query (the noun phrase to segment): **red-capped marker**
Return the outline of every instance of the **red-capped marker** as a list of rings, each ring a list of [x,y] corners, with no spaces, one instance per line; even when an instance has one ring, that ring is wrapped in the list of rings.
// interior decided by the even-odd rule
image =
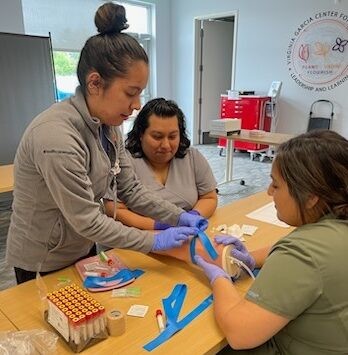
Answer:
[[[157,309],[156,312],[156,316],[158,327],[160,332],[163,332],[165,328],[163,320],[163,315],[161,310],[159,309]]]

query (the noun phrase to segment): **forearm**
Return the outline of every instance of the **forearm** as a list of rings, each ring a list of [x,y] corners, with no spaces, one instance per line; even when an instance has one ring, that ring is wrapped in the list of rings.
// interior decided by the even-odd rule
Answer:
[[[237,349],[243,348],[243,345],[241,348],[241,343],[244,343],[245,318],[243,318],[243,305],[245,302],[244,298],[240,295],[233,283],[224,278],[217,278],[212,285],[214,301],[214,312],[217,323],[225,335],[228,342],[232,348]]]
[[[212,260],[201,243],[199,239],[197,239],[196,244],[195,250],[195,254],[202,256],[205,260],[222,268],[221,257],[222,252],[224,245],[213,242],[213,246],[219,255],[216,260]],[[172,249],[160,253],[166,255],[191,263],[192,261],[191,259],[189,243],[185,243],[179,248]],[[268,246],[263,248],[252,251],[250,253],[255,260],[255,266],[259,268],[263,265],[265,260],[269,253],[271,246]]]
[[[114,207],[115,209],[114,203],[113,201],[104,199],[103,201],[105,214],[109,217],[113,218],[114,216]]]
[[[183,261],[190,263],[192,263],[190,251],[190,242],[183,244],[180,248],[176,248],[165,251],[159,252],[155,252],[160,254],[170,256]],[[213,243],[214,247],[218,254],[218,258],[213,261],[202,245],[199,239],[197,238],[195,249],[195,255],[200,255],[206,260],[220,267],[222,266],[221,257],[224,246],[220,244]]]
[[[145,217],[135,213],[127,209],[123,209],[117,211],[116,219],[125,225],[133,227],[144,230],[153,230],[154,228],[154,220],[148,217]]]
[[[215,191],[214,191],[200,197],[197,202],[193,208],[193,209],[198,211],[203,217],[208,218],[212,216],[216,209],[217,205],[217,195]]]
[[[239,294],[234,284],[223,278],[217,278],[213,284],[214,308],[216,320],[232,348],[237,350],[244,349],[252,349],[265,343],[283,328],[290,320],[279,315],[271,312],[255,303],[249,301]]]
[[[238,305],[243,299],[241,295],[240,295],[232,282],[224,278],[221,277],[216,279],[213,283],[212,287],[214,299],[214,311],[216,320],[220,327],[227,336],[229,333],[229,323],[224,320],[228,311],[229,311]]]
[[[147,230],[154,230],[154,220],[148,217],[145,217],[129,210],[123,203],[117,203],[117,209],[116,220],[120,221],[122,224],[140,229]],[[106,214],[110,217],[114,217],[114,202],[106,200],[104,202],[105,210]]]
[[[255,261],[255,265],[257,268],[261,268],[270,252],[272,246],[267,246],[256,250],[250,251],[249,252],[253,257]]]
[[[144,216],[150,217],[155,220],[172,225],[177,225],[180,215],[185,211],[166,200],[164,200],[157,194],[145,188],[142,184],[137,181],[137,186],[129,188],[121,188],[122,181],[118,181],[118,198],[126,204],[126,206],[134,212]]]

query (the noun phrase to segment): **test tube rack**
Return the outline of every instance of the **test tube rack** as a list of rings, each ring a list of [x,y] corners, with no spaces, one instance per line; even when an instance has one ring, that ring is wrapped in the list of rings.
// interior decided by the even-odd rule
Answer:
[[[72,284],[47,294],[47,310],[45,313],[45,319],[66,342],[74,352],[79,352],[92,345],[108,337],[105,307],[91,297],[89,293],[74,284]]]

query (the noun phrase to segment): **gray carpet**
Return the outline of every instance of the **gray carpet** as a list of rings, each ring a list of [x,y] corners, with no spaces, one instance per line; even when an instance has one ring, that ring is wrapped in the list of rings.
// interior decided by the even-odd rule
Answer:
[[[271,161],[267,157],[261,162],[258,155],[252,161],[249,153],[236,151],[233,156],[233,177],[234,181],[231,183],[225,184],[218,186],[219,192],[219,201],[218,205],[222,206],[232,201],[240,199],[260,191],[266,190],[270,182]],[[200,145],[195,147],[197,147],[207,159],[212,169],[217,182],[220,183],[224,181],[226,161],[224,156],[219,156],[219,149],[214,145]],[[239,184],[242,179],[246,182],[244,186]]]
[[[234,200],[236,200],[266,189],[270,181],[270,176],[271,162],[267,159],[261,162],[257,158],[251,161],[249,153],[243,152],[235,152],[233,162],[234,166],[234,176],[239,178],[234,182],[219,186],[219,206],[224,205]],[[11,214],[11,194],[1,194],[0,198],[0,291],[13,286],[16,284],[13,269],[7,266],[4,259],[6,247],[6,240]],[[218,184],[224,180],[225,166],[225,157],[219,155],[219,149],[214,145],[202,145],[196,146],[207,159],[211,166]],[[246,181],[244,186],[239,184],[241,178]]]
[[[11,198],[11,194],[5,193],[7,194],[2,194],[0,202],[0,290],[2,290],[15,285],[16,283],[13,269],[6,265],[5,261],[6,245],[6,241],[7,233],[10,221],[11,211],[11,205],[12,201]]]

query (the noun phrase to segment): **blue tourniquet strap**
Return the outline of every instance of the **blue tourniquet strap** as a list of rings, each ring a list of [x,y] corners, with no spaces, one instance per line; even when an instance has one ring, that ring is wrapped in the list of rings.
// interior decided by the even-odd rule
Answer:
[[[196,264],[195,259],[194,261],[196,238],[198,237],[200,240],[203,246],[209,255],[213,260],[217,259],[218,255],[209,238],[204,232],[200,231],[199,231],[197,235],[192,238],[190,244],[190,254],[192,263]]]
[[[191,262],[195,264],[196,264],[196,262],[194,258],[195,254],[196,242],[196,240],[198,236],[195,236],[191,239],[190,244],[190,252]]]
[[[184,284],[177,284],[174,288],[172,292],[168,297],[163,299],[162,301],[167,321],[167,326],[177,323],[177,320],[184,301],[187,293],[187,286]]]
[[[213,300],[213,295],[209,296],[205,299],[195,308],[181,320],[178,322],[178,317],[182,307],[187,291],[187,285],[183,284],[177,284],[174,288],[172,292],[169,297],[162,300],[164,310],[166,315],[167,321],[166,327],[164,331],[160,333],[157,337],[145,345],[144,350],[151,351],[163,343],[170,338],[174,334],[182,329],[194,319],[208,307],[212,304]]]
[[[90,276],[86,277],[86,278],[83,283],[84,287],[89,288],[98,288],[105,287],[105,283],[114,281],[119,280],[119,283],[123,283],[138,277],[142,275],[145,271],[138,269],[132,270],[125,268],[126,269],[121,269],[119,272],[114,275],[110,277],[96,277]]]

